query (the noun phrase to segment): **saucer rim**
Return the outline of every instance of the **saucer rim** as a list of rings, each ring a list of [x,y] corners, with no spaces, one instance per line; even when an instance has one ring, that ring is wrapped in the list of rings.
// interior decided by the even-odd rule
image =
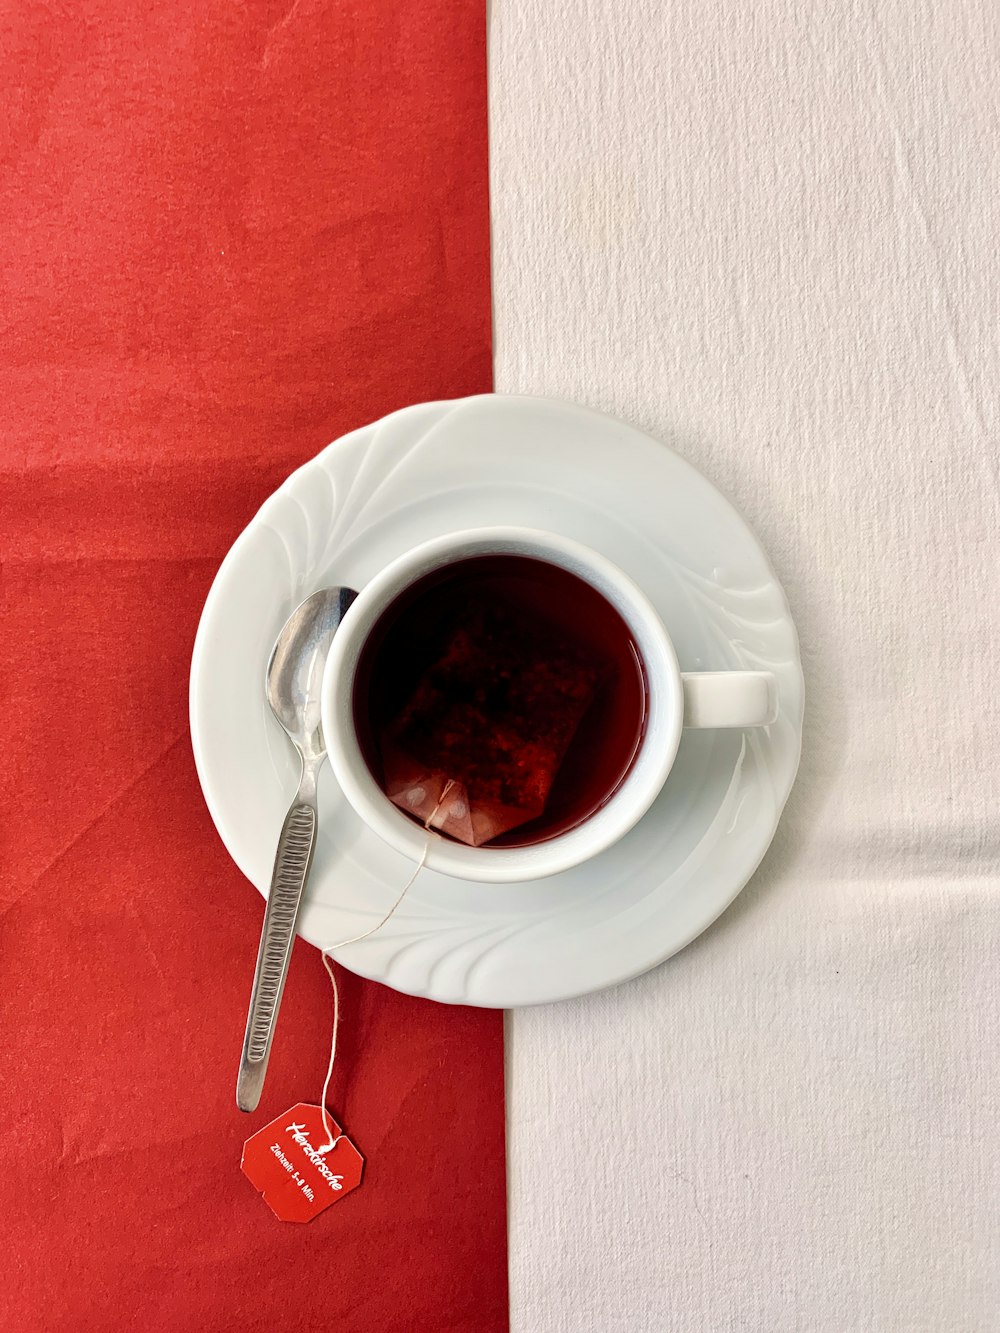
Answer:
[[[786,596],[768,556],[749,524],[727,495],[671,447],[614,416],[560,400],[526,395],[484,395],[410,405],[339,437],[296,470],[259,509],[225,556],[207,597],[192,652],[190,699],[192,742],[198,774],[209,811],[226,848],[243,873],[267,896],[227,835],[228,820],[207,777],[208,764],[199,712],[205,672],[211,668],[205,657],[213,618],[246,546],[271,505],[311,471],[345,452],[350,445],[370,448],[375,434],[408,419],[417,425],[444,420],[457,409],[469,406],[522,407],[530,411],[554,412],[561,418],[601,419],[616,431],[626,431],[632,444],[670,453],[673,465],[709,488],[722,503],[726,521],[736,523],[753,545],[781,602],[784,628],[791,636],[790,655],[783,665],[795,671],[794,752],[785,748],[782,790],[775,792],[775,808],[757,855],[732,877],[729,893],[714,899],[712,915],[698,919],[687,932],[675,934],[666,948],[585,984],[551,989],[545,995],[532,998],[479,999],[471,995],[435,995],[433,986],[407,985],[386,976],[384,968],[369,965],[364,952],[343,950],[343,961],[354,971],[407,993],[450,1002],[493,1008],[542,1004],[575,997],[617,985],[657,966],[691,943],[725,912],[755,873],[770,847],[801,760],[804,684],[798,638]]]

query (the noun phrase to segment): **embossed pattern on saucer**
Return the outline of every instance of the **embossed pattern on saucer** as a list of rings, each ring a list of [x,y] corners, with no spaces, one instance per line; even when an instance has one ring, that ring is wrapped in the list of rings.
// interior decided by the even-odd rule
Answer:
[[[328,582],[360,587],[389,560],[421,541],[450,530],[507,523],[546,528],[600,549],[638,583],[656,605],[674,641],[682,669],[768,668],[779,678],[780,714],[773,727],[747,732],[686,732],[674,768],[654,807],[625,839],[588,864],[533,884],[485,886],[424,872],[383,930],[337,954],[346,967],[401,990],[447,1002],[508,1007],[567,998],[636,976],[675,953],[716,919],[748,880],[769,845],[796,772],[801,740],[803,685],[796,635],[783,593],[758,542],[736,510],[700,473],[666,446],[616,420],[566,404],[527,398],[487,396],[408,408],[335,442],[297,472],[267,501],[227,555],[206,602],[191,666],[191,727],[197,768],[212,818],[237,865],[263,894],[269,882],[274,839],[298,776],[263,698],[261,682],[271,643],[294,604]],[[410,865],[362,824],[325,770],[320,785],[320,834],[299,933],[319,947],[359,932],[383,914],[410,873]]]

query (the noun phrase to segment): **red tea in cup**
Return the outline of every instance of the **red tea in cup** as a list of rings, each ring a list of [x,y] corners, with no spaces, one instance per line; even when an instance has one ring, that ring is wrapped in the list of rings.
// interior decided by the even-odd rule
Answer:
[[[361,751],[372,776],[393,803],[417,822],[461,842],[488,847],[523,847],[542,842],[580,826],[612,797],[628,773],[642,742],[647,706],[646,673],[630,628],[604,596],[576,574],[537,558],[502,554],[470,557],[431,572],[412,584],[388,606],[365,641],[355,677],[353,715]]]

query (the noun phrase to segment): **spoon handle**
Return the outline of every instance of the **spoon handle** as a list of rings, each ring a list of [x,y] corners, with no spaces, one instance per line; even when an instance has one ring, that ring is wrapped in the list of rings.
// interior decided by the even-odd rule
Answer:
[[[313,785],[310,800],[301,788],[286,816],[279,839],[254,977],[237,1087],[237,1106],[246,1113],[256,1109],[261,1095],[278,1012],[290,961],[298,913],[314,850],[317,815]]]

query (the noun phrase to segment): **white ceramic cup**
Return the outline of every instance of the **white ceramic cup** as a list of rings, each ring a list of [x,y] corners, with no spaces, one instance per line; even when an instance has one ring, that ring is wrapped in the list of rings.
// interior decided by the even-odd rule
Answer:
[[[659,792],[674,762],[683,728],[751,727],[769,725],[776,713],[776,682],[769,673],[734,671],[682,674],[668,633],[648,599],[627,576],[603,556],[570,539],[531,529],[500,527],[456,532],[427,542],[392,561],[362,589],[337,631],[325,670],[322,691],[322,723],[330,761],[343,792],[363,821],[389,844],[416,863],[425,851],[428,868],[466,880],[496,883],[531,880],[558,873],[595,856],[622,837],[643,816]],[[535,558],[570,571],[601,593],[630,627],[646,670],[648,694],[645,732],[633,765],[609,800],[582,824],[547,840],[525,847],[470,847],[417,824],[392,803],[372,777],[356,735],[353,714],[355,676],[364,644],[385,611],[406,588],[432,571],[471,557],[502,554]]]

